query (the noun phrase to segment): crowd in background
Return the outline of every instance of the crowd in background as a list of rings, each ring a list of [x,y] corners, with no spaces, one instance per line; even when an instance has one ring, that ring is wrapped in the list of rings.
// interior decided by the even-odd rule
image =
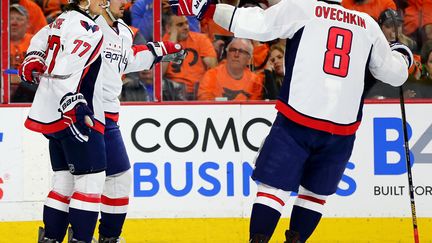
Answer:
[[[162,8],[162,39],[179,43],[186,49],[188,54],[182,63],[162,63],[162,89],[164,101],[233,101],[272,100],[276,99],[283,80],[284,72],[284,64],[285,40],[279,39],[264,43],[245,39],[233,38],[233,34],[221,28],[210,19],[205,19],[200,22],[193,17],[173,16],[167,0],[161,0]],[[410,75],[405,87],[404,97],[409,98],[432,98],[432,0],[343,0],[342,4],[345,8],[366,12],[376,20],[389,42],[399,41],[410,47],[415,55],[415,64],[410,70]],[[63,7],[67,4],[67,0],[10,0],[10,69],[17,69],[24,58],[26,50],[33,35],[44,26],[52,22],[62,11]],[[124,20],[134,32],[134,43],[143,44],[153,40],[153,0],[136,0],[126,4]],[[153,91],[154,77],[153,70],[125,74],[123,89],[120,99],[124,101],[154,101]],[[365,87],[366,97],[375,99],[398,98],[398,89],[374,80],[371,75],[367,80]],[[37,87],[23,84],[17,75],[11,75],[10,92],[12,102],[31,102]],[[254,7],[267,8],[266,1],[254,0],[218,0],[221,2],[242,7]]]

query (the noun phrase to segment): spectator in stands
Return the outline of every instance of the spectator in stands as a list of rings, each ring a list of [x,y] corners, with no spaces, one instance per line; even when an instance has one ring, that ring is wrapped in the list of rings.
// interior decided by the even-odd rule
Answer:
[[[221,63],[220,65],[207,71],[200,82],[198,93],[198,100],[233,100],[237,101],[258,100],[262,98],[262,94],[263,80],[259,76],[248,69],[248,65],[251,60],[253,52],[253,46],[250,40],[237,38],[235,38],[227,45],[227,55],[226,62]]]
[[[121,101],[150,101],[154,100],[153,97],[153,70],[144,70],[139,72],[138,71],[138,75],[130,75],[135,73],[126,74],[126,77],[124,81],[120,98]]]
[[[43,12],[45,16],[48,23],[51,23],[56,17],[62,13],[62,8],[68,4],[68,0],[36,0],[35,2],[39,5]]]
[[[154,0],[137,0],[131,7],[132,26],[138,28],[143,35],[146,41],[153,41],[153,6]],[[191,31],[200,32],[200,24],[198,20],[191,15],[188,19]],[[167,0],[162,0],[162,12],[165,14],[169,14],[171,10]]]
[[[278,95],[283,81],[285,69],[284,68],[284,60],[285,50],[284,46],[275,44],[271,46],[270,51],[270,55],[264,70],[264,76],[265,78],[263,92],[263,99],[276,100]]]
[[[210,18],[205,18],[200,21],[201,26],[201,32],[207,34],[211,41],[214,42],[216,41],[215,36],[215,35],[226,36],[232,36],[234,35],[230,32],[224,29],[218,25]],[[219,0],[219,3],[223,3],[235,6],[238,6],[239,2],[239,0]],[[217,46],[215,49],[217,50]]]
[[[164,62],[163,65],[162,72],[167,82],[175,82],[178,84],[172,85],[176,87],[180,84],[185,86],[186,94],[182,96],[189,100],[195,100],[198,82],[207,70],[217,65],[216,53],[209,38],[204,34],[189,31],[189,25],[187,19],[183,16],[167,15],[164,19],[164,26],[166,33],[163,38],[164,41],[170,41],[179,43],[188,53],[185,59],[181,64],[169,63]],[[171,85],[167,85],[169,88]]]
[[[402,16],[396,11],[392,9],[387,9],[381,13],[378,20],[378,23],[386,38],[390,43],[397,41],[404,44],[412,50],[416,50],[417,46],[416,42],[407,36],[403,34],[402,26],[403,22]],[[421,92],[421,88],[416,80],[420,78],[421,70],[420,56],[414,54],[414,64],[410,69],[410,76],[408,80],[404,85],[404,98],[419,98]],[[369,91],[367,97],[370,98],[384,99],[387,98],[399,98],[399,88],[386,84],[382,82],[375,82]],[[396,38],[396,34],[395,27],[397,27],[397,32],[398,38]]]
[[[28,16],[29,17],[27,10],[22,6],[18,4],[12,4],[10,7],[10,65],[11,69],[18,69],[19,65],[23,62],[26,52],[33,34],[27,33],[28,21],[29,21]],[[33,100],[37,85],[29,85],[21,84],[21,78],[17,75],[11,75],[11,102],[30,102]]]
[[[29,24],[29,16],[27,10],[22,6],[18,4],[12,4],[10,7],[10,52],[10,63],[11,68],[17,69],[19,65],[23,62],[26,51],[30,43],[31,37],[32,39],[33,34],[27,33],[27,28]]]
[[[421,57],[422,63],[424,66],[424,76],[428,77],[431,81],[432,79],[432,39],[424,44],[421,53]]]
[[[47,22],[45,17],[41,9],[36,3],[31,0],[11,0],[10,3],[13,4],[19,4],[25,8],[27,10],[29,18],[29,25],[27,31],[28,33],[35,34],[42,28],[46,25],[47,25]]]
[[[407,0],[407,6],[404,10],[404,32],[408,35],[415,39],[419,44],[419,50],[421,47],[421,43],[426,40],[432,40],[432,0]]]
[[[395,25],[396,24],[397,29],[398,39],[397,37],[398,42],[402,43],[408,46],[411,50],[415,50],[417,49],[417,45],[415,41],[410,38],[403,33],[403,19],[400,13],[392,9],[387,9],[381,13],[378,19],[378,23],[386,38],[389,42],[395,42],[396,40]],[[396,23],[393,22],[396,21]]]
[[[422,48],[421,53],[421,60],[423,67],[422,71],[422,75],[420,79],[416,80],[421,88],[421,92],[419,96],[421,98],[432,98],[432,40],[427,40],[429,41],[425,42]]]
[[[385,10],[389,8],[396,10],[396,5],[394,1],[392,0],[342,0],[342,6],[348,9],[356,10],[362,12],[364,12],[368,14],[376,20],[378,20],[380,14]]]

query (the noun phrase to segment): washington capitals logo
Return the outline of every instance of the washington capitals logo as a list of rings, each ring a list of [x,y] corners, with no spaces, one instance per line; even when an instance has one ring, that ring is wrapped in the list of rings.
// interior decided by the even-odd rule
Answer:
[[[99,30],[99,26],[97,25],[91,25],[86,22],[86,21],[81,20],[81,22],[80,20],[82,26],[88,31],[88,30],[92,30],[92,32],[97,32]]]

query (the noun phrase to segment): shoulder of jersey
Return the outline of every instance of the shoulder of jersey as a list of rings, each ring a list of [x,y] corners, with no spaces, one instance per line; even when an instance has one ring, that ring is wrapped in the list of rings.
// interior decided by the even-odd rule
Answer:
[[[122,19],[118,19],[117,21],[120,29],[120,26],[126,29],[130,33],[132,38],[133,38],[134,34],[132,30]]]
[[[68,25],[68,30],[76,29],[74,30],[76,31],[83,32],[87,32],[91,34],[95,33],[100,32],[100,27],[96,24],[94,20],[83,14],[79,12],[75,11],[68,11],[63,13],[57,18],[64,18],[65,25]]]

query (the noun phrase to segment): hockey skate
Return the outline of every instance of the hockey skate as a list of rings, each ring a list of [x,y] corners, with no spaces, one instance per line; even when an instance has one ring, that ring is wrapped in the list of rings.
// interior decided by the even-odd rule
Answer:
[[[251,238],[253,239],[250,239],[249,243],[268,243],[270,239],[270,237],[262,234],[256,234]]]
[[[54,239],[50,239],[46,237],[45,236],[45,229],[43,227],[39,227],[38,234],[38,243],[57,243],[59,242]]]
[[[68,241],[66,242],[71,243],[87,243],[83,241],[80,241],[76,239],[73,238],[73,231],[71,227],[69,227],[67,233],[68,231]],[[95,238],[93,236],[93,238],[91,242],[91,243],[95,243],[97,242]]]
[[[125,243],[126,242],[124,238],[120,237],[105,237],[101,235],[99,235],[99,238],[98,243],[123,243],[121,242]]]
[[[285,233],[286,239],[285,243],[301,243],[300,238],[300,236],[298,232],[290,230],[286,230]]]

